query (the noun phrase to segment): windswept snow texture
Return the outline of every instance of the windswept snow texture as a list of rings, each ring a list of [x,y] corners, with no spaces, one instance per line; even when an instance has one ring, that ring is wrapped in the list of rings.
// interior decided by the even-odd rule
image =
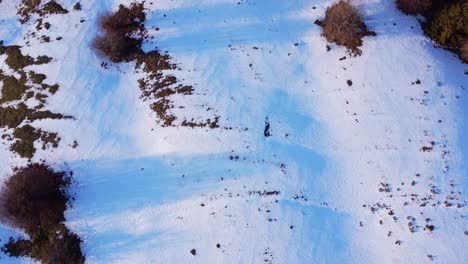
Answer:
[[[8,45],[21,44],[25,53],[54,57],[52,64],[30,67],[47,75],[49,82],[60,84],[60,90],[50,99],[46,109],[75,116],[76,120],[35,122],[36,126],[59,132],[62,138],[60,147],[52,151],[39,149],[33,161],[44,159],[58,167],[75,171],[75,206],[67,211],[67,225],[82,237],[87,263],[468,263],[467,182],[468,141],[464,133],[468,130],[467,67],[450,53],[433,47],[431,41],[423,35],[416,18],[400,14],[391,0],[368,0],[354,1],[364,12],[367,24],[378,36],[365,38],[362,57],[349,57],[344,48],[333,45],[328,53],[321,29],[314,23],[334,1],[312,0],[146,0],[148,34],[155,37],[144,45],[145,52],[157,48],[168,52],[181,69],[171,72],[185,84],[194,86],[194,95],[187,97],[172,96],[175,102],[187,108],[175,110],[179,116],[204,116],[203,105],[215,109],[220,116],[220,128],[158,127],[147,103],[141,100],[137,80],[142,73],[135,73],[133,64],[109,64],[107,69],[101,67],[102,60],[89,47],[96,32],[96,18],[100,13],[131,2],[123,0],[81,0],[82,11],[73,11],[74,0],[58,1],[71,12],[65,15],[52,15],[43,20],[52,26],[44,33],[51,37],[51,43],[43,43],[33,38],[25,40],[26,32],[35,28],[34,20],[21,26],[16,15],[17,0],[4,0],[0,5],[0,38]],[[0,151],[0,175],[6,178],[12,167],[27,163],[9,153],[7,144]],[[0,233],[3,242],[18,231],[4,226]],[[0,263],[29,263],[1,255]],[[270,137],[264,137],[266,119],[270,125]],[[425,225],[434,225],[434,231],[425,230]],[[69,147],[76,138],[78,148]]]

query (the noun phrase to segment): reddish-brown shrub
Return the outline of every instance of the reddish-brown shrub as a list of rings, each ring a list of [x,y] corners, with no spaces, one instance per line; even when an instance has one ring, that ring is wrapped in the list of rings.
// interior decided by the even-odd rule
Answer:
[[[431,9],[433,4],[433,0],[396,0],[396,4],[399,10],[406,14],[410,14],[412,15],[419,14],[423,14],[427,12]]]
[[[136,56],[142,53],[141,47],[144,28],[143,22],[145,21],[145,16],[143,4],[137,4],[133,3],[129,8],[122,5],[119,6],[119,10],[113,14],[105,13],[99,19],[99,26],[102,32],[102,34],[96,37],[92,45],[99,54],[106,56],[113,62],[129,61],[135,59]]]
[[[347,1],[341,1],[333,5],[326,10],[325,19],[317,23],[323,27],[323,34],[329,42],[333,42],[346,47],[350,50],[352,54],[358,55],[362,53],[359,48],[362,44],[362,38],[371,35],[375,35],[375,32],[369,31],[363,20],[363,16],[358,9]]]

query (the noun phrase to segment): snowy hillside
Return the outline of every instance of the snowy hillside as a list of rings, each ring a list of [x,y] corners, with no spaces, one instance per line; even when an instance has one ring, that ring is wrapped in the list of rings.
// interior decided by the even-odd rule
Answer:
[[[464,134],[468,127],[467,66],[451,53],[435,47],[423,33],[416,18],[402,14],[391,0],[357,0],[352,2],[363,11],[367,25],[378,35],[364,38],[361,56],[351,57],[343,47],[327,43],[315,21],[323,18],[325,11],[334,1],[314,0],[147,0],[145,27],[149,36],[142,46],[145,51],[157,49],[169,55],[177,67],[163,72],[177,78],[179,84],[193,86],[192,94],[173,94],[169,96],[177,120],[207,120],[219,117],[217,126],[162,126],[150,108],[151,100],[143,100],[138,81],[146,72],[135,69],[135,62],[112,63],[95,53],[90,44],[98,32],[97,17],[105,11],[116,11],[120,4],[130,5],[130,0],[81,0],[81,10],[73,10],[75,0],[58,0],[69,13],[47,15],[43,19],[51,28],[37,30],[36,15],[22,25],[16,13],[20,0],[2,0],[0,4],[0,38],[5,46],[20,45],[22,53],[35,57],[46,55],[52,58],[51,63],[26,66],[28,71],[46,74],[46,84],[58,84],[60,88],[48,97],[44,109],[74,118],[36,120],[31,123],[37,128],[58,134],[61,139],[58,147],[42,148],[38,141],[32,162],[44,161],[56,168],[74,172],[73,206],[66,211],[66,225],[81,237],[86,263],[468,263],[467,179],[468,141]],[[2,136],[0,151],[0,178],[6,179],[14,167],[26,165],[29,161],[10,151],[11,142]],[[0,231],[2,245],[11,237],[21,236],[21,231],[3,224]],[[28,263],[32,260],[0,255],[0,263]],[[5,55],[0,55],[0,70],[13,74],[5,62]],[[1,134],[11,134],[11,128],[2,128]],[[50,36],[50,42],[44,41],[42,35]]]

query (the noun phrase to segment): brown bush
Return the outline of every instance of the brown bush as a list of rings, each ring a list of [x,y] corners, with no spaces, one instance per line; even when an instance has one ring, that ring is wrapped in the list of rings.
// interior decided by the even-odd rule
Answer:
[[[102,33],[95,38],[92,45],[98,54],[106,56],[113,62],[131,61],[136,58],[137,55],[142,54],[141,46],[142,42],[142,36],[144,29],[145,14],[144,11],[143,4],[136,4],[134,3],[128,8],[122,5],[119,6],[119,10],[113,14],[106,13],[101,15],[99,19],[99,26],[102,32]]]
[[[357,8],[349,3],[349,1],[345,1],[341,0],[341,1],[329,7],[326,11],[325,19],[317,23],[323,27],[323,34],[328,41],[337,43],[348,48],[352,54],[357,55],[362,54],[359,48],[362,44],[362,38],[371,35],[375,35],[375,32],[369,31],[366,25],[363,21],[363,16]]]
[[[435,0],[396,0],[396,4],[398,9],[402,11],[403,13],[408,14],[414,15],[417,14],[423,14],[427,12],[432,8],[433,2]]]
[[[14,240],[12,237],[2,248],[3,252],[12,257],[29,257],[44,263],[71,264],[83,264],[86,260],[81,251],[81,239],[75,234],[69,231],[64,225],[61,225],[55,229],[47,230],[39,230],[31,235],[31,240],[23,239]]]
[[[29,238],[16,240],[12,238],[2,247],[2,251],[10,256],[21,257],[26,256],[45,263],[61,263],[82,264],[85,259],[81,251],[81,239],[75,234],[69,231],[63,223],[65,210],[70,199],[67,190],[71,182],[71,175],[60,171],[55,171],[43,164],[32,164],[24,168],[19,169],[5,182],[1,192],[1,211],[2,220],[15,227],[24,229]]]
[[[460,49],[460,56],[462,60],[466,63],[468,63],[468,40],[464,40],[462,45]]]
[[[6,181],[2,193],[2,207],[3,215],[9,223],[15,226],[26,229],[35,228],[39,226],[44,227],[48,227],[56,225],[64,220],[64,213],[68,200],[68,196],[65,191],[70,183],[70,179],[65,172],[56,172],[47,166],[42,164],[34,164],[24,168],[20,169]]]

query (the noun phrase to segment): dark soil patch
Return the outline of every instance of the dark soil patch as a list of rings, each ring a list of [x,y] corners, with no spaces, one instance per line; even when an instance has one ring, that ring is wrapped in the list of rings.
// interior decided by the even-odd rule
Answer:
[[[44,263],[73,263],[80,264],[86,260],[81,251],[81,239],[64,225],[65,218],[64,213],[69,203],[72,199],[67,191],[72,181],[72,174],[54,170],[43,164],[32,164],[24,168],[16,169],[14,174],[6,181],[1,191],[1,200],[2,220],[15,227],[23,229],[29,237],[28,239],[10,239],[1,249],[5,254],[15,257],[29,257]]]

